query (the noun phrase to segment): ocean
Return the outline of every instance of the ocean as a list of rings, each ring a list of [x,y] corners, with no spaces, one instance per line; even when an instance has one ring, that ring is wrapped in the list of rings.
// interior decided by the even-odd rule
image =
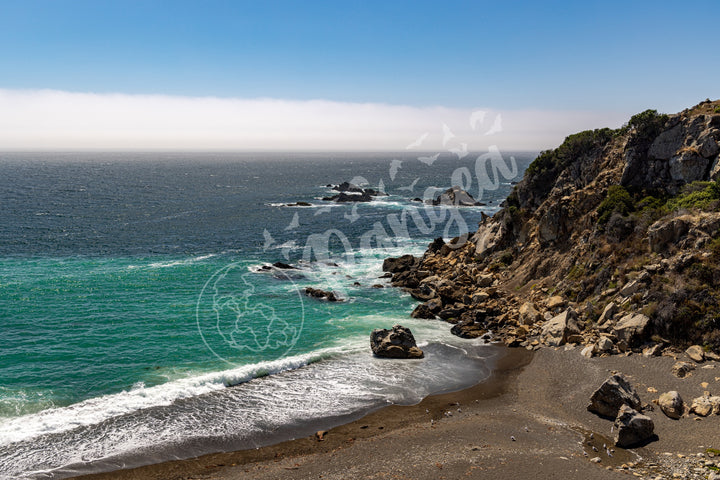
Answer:
[[[306,435],[355,419],[387,404],[415,404],[427,395],[461,389],[487,379],[493,364],[491,350],[480,341],[451,336],[448,323],[409,317],[417,302],[382,278],[382,259],[409,253],[421,255],[431,240],[475,230],[483,212],[492,216],[534,157],[534,153],[489,151],[465,155],[423,153],[3,153],[0,161],[0,479],[59,478],[229,450],[252,448]],[[371,356],[368,337],[373,328],[389,328],[397,322],[410,328],[427,356],[421,360],[385,360]],[[370,203],[335,204],[321,199],[333,193],[328,186],[347,181],[387,192]],[[460,208],[430,207],[412,199],[428,197],[458,183],[486,205]],[[343,301],[334,303],[308,298],[302,292],[308,286],[333,291]],[[295,270],[271,267],[275,261],[294,265]]]

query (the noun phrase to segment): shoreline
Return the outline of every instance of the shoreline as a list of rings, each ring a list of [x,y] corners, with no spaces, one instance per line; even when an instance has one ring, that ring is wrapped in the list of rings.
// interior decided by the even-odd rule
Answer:
[[[133,468],[86,474],[64,478],[72,480],[167,479],[186,478],[195,474],[208,474],[229,466],[235,467],[299,455],[324,454],[343,447],[349,438],[357,439],[370,439],[403,428],[423,422],[440,420],[450,404],[468,402],[472,400],[493,398],[502,395],[509,385],[511,378],[530,362],[533,353],[524,350],[510,349],[500,345],[488,345],[494,352],[492,371],[489,377],[476,385],[455,391],[430,395],[414,405],[391,405],[380,407],[364,414],[359,418],[336,426],[328,430],[322,441],[318,441],[316,436],[301,437],[253,449],[205,454],[197,457],[179,460],[169,460]]]
[[[626,450],[617,448],[612,459],[603,454],[600,463],[590,463],[589,458],[595,455],[588,442],[590,432],[598,449],[605,442],[610,442],[612,422],[590,413],[585,408],[591,394],[612,372],[623,372],[636,389],[644,405],[650,405],[663,391],[678,390],[686,401],[703,394],[703,390],[720,391],[720,364],[708,361],[687,378],[677,379],[670,371],[675,358],[616,355],[588,359],[582,356],[579,348],[544,348],[534,352],[495,346],[501,354],[491,377],[478,385],[455,392],[429,396],[416,405],[384,407],[356,420],[329,430],[321,441],[311,436],[256,449],[206,455],[191,459],[165,462],[132,469],[73,477],[77,480],[171,480],[195,478],[225,480],[287,478],[291,479],[392,478],[434,479],[441,478],[585,478],[590,479],[627,478],[628,472],[642,478],[670,477],[680,471],[684,478],[706,478],[693,472],[706,448],[720,448],[720,440],[717,436],[718,417],[669,419],[657,408],[647,413],[654,422],[658,439],[641,448]]]

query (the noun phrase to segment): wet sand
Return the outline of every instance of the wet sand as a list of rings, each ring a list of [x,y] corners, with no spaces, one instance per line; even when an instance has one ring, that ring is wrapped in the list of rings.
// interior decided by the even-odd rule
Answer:
[[[664,391],[678,390],[687,403],[707,390],[715,394],[720,393],[720,365],[709,363],[699,367],[690,377],[679,379],[670,374],[674,358],[662,357],[646,358],[636,355],[585,359],[577,349],[544,349],[531,353],[525,350],[497,347],[502,353],[493,376],[479,385],[457,392],[432,396],[413,406],[391,406],[374,412],[359,420],[331,429],[320,442],[315,435],[253,450],[213,454],[188,460],[174,461],[132,469],[79,477],[85,480],[266,479],[385,479],[532,478],[536,479],[569,478],[601,479],[608,478],[628,478],[629,471],[617,471],[623,463],[640,462],[642,466],[671,456],[696,454],[709,447],[720,448],[720,415],[696,420],[695,415],[675,421],[665,417],[658,408],[646,413],[653,419],[658,439],[641,448],[628,451],[616,449],[611,458],[588,445],[590,432],[594,433],[592,442],[602,451],[602,443],[610,443],[612,421],[600,418],[585,409],[590,395],[612,372],[623,372],[640,394],[643,404],[649,404]],[[588,461],[593,456],[601,456],[599,464]]]

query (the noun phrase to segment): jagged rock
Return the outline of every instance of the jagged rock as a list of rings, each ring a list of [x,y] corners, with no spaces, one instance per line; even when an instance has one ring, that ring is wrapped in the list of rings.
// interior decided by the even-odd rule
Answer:
[[[663,220],[657,221],[648,228],[647,235],[650,247],[653,252],[660,252],[664,250],[667,245],[676,244],[682,237],[686,235],[689,229],[689,225],[684,219],[676,218],[669,221]]]
[[[541,334],[548,344],[555,346],[559,346],[566,343],[570,335],[579,334],[580,330],[577,320],[577,315],[570,307],[567,310],[548,321],[542,328]]]
[[[343,192],[339,192],[341,193],[327,197],[322,198],[323,201],[331,201],[339,203],[356,202],[368,202],[372,201],[372,197],[370,193],[366,192],[360,193],[348,192],[350,193]]]
[[[613,333],[620,341],[624,341],[631,346],[635,344],[642,339],[646,332],[647,327],[650,321],[649,317],[643,314],[637,313],[629,314],[620,319],[613,329]]]
[[[634,295],[638,291],[641,286],[641,282],[634,280],[629,282],[625,285],[623,287],[620,291],[620,295],[624,297],[628,297]]]
[[[658,402],[660,408],[666,416],[674,419],[678,419],[683,415],[684,409],[684,402],[680,395],[677,391],[670,391],[660,395]]]
[[[531,325],[542,320],[542,317],[540,313],[531,302],[526,302],[520,307],[519,312],[520,323],[524,325]]]
[[[717,354],[711,351],[707,351],[709,352],[705,352],[705,357],[707,360],[718,361],[720,362],[720,355]]]
[[[684,183],[689,183],[705,179],[705,173],[708,169],[709,164],[709,160],[691,150],[686,150],[675,156],[670,159],[669,164],[670,175],[672,179]]]
[[[275,262],[272,266],[278,269],[297,269],[297,268],[293,266],[286,263],[280,262]]]
[[[662,353],[663,345],[661,344],[654,344],[654,345],[644,348],[642,353],[644,357],[651,357],[658,356]]]
[[[477,283],[476,281],[477,286],[482,288],[491,286],[494,280],[494,278],[492,274],[482,274],[477,277]]]
[[[622,405],[627,405],[635,409],[640,408],[640,397],[622,374],[615,374],[603,383],[592,395],[587,410],[598,414],[602,416],[614,418]]]
[[[404,272],[414,267],[419,263],[419,259],[412,255],[408,254],[400,257],[394,258],[387,258],[383,261],[383,265],[382,267],[383,271],[393,273],[399,273]]]
[[[720,146],[717,142],[715,138],[717,134],[717,130],[713,131],[706,131],[698,137],[696,142],[699,153],[704,157],[709,159],[717,155],[720,150]]]
[[[416,307],[411,314],[411,318],[428,319],[432,319],[436,318],[436,314],[430,309],[426,301],[426,303],[421,304]]]
[[[437,297],[437,294],[434,289],[427,285],[421,282],[417,288],[409,290],[410,295],[417,300],[424,302],[432,299]]]
[[[640,444],[654,437],[654,422],[648,417],[641,414],[634,409],[626,405],[622,405],[619,410],[615,423],[616,430],[614,439],[615,445],[624,448],[629,448]]]
[[[685,350],[685,352],[694,362],[700,363],[704,361],[705,357],[704,352],[702,347],[698,345],[694,345]]]
[[[317,289],[310,287],[305,287],[305,295],[309,296],[313,298],[322,299],[326,300],[329,302],[338,302],[342,300],[337,297],[334,292],[321,290],[322,289]]]
[[[560,296],[551,296],[546,302],[546,306],[548,309],[553,311],[558,308],[562,308],[566,306],[567,304],[566,300],[565,300]]]
[[[445,244],[445,242],[443,238],[442,237],[438,237],[431,242],[428,247],[427,252],[432,253],[436,253],[440,251]]]
[[[616,302],[609,302],[605,307],[598,320],[598,325],[602,325],[613,318],[618,308]]]
[[[686,362],[676,362],[672,368],[672,372],[676,377],[681,378],[686,377],[689,373],[695,369],[695,367],[693,364]]]
[[[371,348],[375,356],[391,358],[423,358],[424,354],[422,350],[418,348],[410,329],[399,325],[394,325],[391,330],[383,329],[374,329],[370,336]]]
[[[713,411],[714,404],[711,400],[712,397],[707,396],[697,397],[698,398],[693,399],[690,409],[691,412],[703,417],[710,415]],[[720,397],[715,397],[718,398],[719,403],[720,401]]]
[[[489,293],[483,290],[482,290],[472,294],[471,298],[471,302],[474,304],[482,304],[487,301],[490,297]]]
[[[685,138],[685,134],[681,124],[677,124],[677,125],[661,133],[653,142],[648,152],[648,156],[661,160],[670,160],[682,146]]]
[[[614,344],[609,338],[603,336],[598,340],[597,345],[597,349],[601,352],[609,352],[613,350]]]
[[[438,316],[444,320],[449,321],[454,320],[452,319],[458,320],[459,318],[466,309],[466,307],[447,307],[438,312]]]
[[[433,201],[433,205],[458,206],[477,206],[482,205],[481,203],[476,201],[470,194],[458,186],[453,186],[444,192],[437,198]]]
[[[581,355],[584,357],[588,358],[592,358],[593,356],[596,352],[596,347],[593,343],[593,345],[588,345],[584,347],[581,351]]]
[[[486,222],[479,227],[477,232],[471,238],[471,242],[476,245],[476,255],[479,260],[483,260],[502,246],[508,233],[504,223],[494,222]]]
[[[488,332],[483,328],[481,324],[472,319],[463,320],[454,325],[451,329],[451,333],[459,337],[464,338],[476,338],[481,336]]]

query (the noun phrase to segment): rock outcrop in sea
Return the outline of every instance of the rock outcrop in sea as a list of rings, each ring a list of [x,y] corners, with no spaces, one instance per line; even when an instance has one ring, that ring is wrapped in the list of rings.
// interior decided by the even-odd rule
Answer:
[[[370,336],[371,349],[375,355],[379,357],[408,359],[417,358],[424,358],[424,352],[417,347],[414,337],[410,329],[399,325],[394,325],[391,330],[385,329],[377,329],[373,330]]]
[[[392,273],[392,284],[403,288],[421,303],[412,314],[417,318],[439,318],[453,324],[452,332],[468,338],[489,334],[508,345],[530,349],[568,344],[579,345],[585,357],[631,352],[650,355],[672,352],[685,356],[687,346],[700,345],[691,354],[717,359],[720,346],[720,215],[720,101],[706,101],[672,116],[649,110],[634,116],[621,129],[598,129],[570,135],[558,148],[540,153],[494,217],[484,216],[475,233],[446,242],[436,239],[421,258],[407,256],[385,262],[384,271]]]
[[[458,186],[452,186],[452,187],[443,192],[436,198],[429,202],[435,205],[462,207],[469,206],[479,206],[484,205],[474,199],[472,195]]]
[[[332,190],[340,192],[334,195],[322,198],[323,201],[330,201],[342,203],[349,202],[368,202],[372,201],[373,197],[382,196],[386,196],[386,193],[370,188],[364,188],[348,182],[344,182],[334,186],[330,186]]]

